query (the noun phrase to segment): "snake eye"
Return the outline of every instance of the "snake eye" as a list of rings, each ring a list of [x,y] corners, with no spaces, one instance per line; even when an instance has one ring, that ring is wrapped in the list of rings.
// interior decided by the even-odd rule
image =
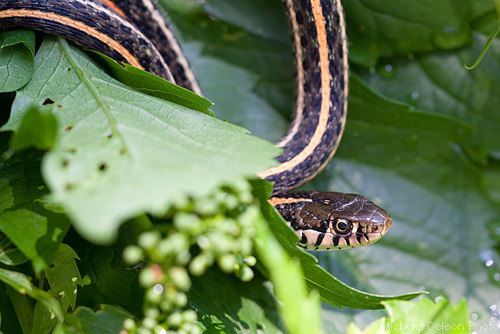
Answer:
[[[334,228],[337,233],[341,234],[345,234],[349,233],[352,229],[352,224],[348,221],[344,219],[337,219],[334,225]]]

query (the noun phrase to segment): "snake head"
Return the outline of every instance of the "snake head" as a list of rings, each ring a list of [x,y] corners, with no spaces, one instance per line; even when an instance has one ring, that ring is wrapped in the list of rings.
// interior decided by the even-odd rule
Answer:
[[[311,250],[331,250],[358,247],[376,242],[385,234],[392,224],[392,220],[387,212],[367,199],[360,195],[328,192],[299,192],[272,197],[271,202],[300,237],[299,246]]]

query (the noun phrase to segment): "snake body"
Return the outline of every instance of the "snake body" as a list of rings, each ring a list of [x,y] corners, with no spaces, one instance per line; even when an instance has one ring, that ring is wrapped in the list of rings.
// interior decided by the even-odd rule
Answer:
[[[348,79],[347,44],[343,11],[339,0],[282,0],[287,14],[296,64],[296,103],[293,120],[287,134],[275,144],[284,150],[276,159],[281,163],[258,175],[273,183],[273,196],[270,201],[300,237],[299,246],[314,250],[339,249],[364,245],[375,242],[383,236],[393,222],[384,210],[360,195],[322,192],[284,193],[313,178],[323,169],[336,151],[344,129],[347,109]],[[198,93],[202,93],[194,74],[179,45],[160,12],[151,0],[2,0],[0,4],[0,30],[24,27],[64,36],[77,44],[103,53],[120,62],[128,63]]]

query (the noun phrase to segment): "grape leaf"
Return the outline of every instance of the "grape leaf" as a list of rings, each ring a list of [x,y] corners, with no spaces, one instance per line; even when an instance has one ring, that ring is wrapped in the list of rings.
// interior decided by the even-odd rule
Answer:
[[[271,144],[250,136],[244,130],[191,110],[130,89],[115,81],[100,69],[83,53],[67,44],[63,39],[56,40],[48,38],[44,41],[35,59],[36,76],[16,96],[11,117],[3,130],[18,130],[21,117],[34,105],[51,110],[58,120],[58,141],[44,159],[42,170],[45,179],[51,191],[51,199],[66,209],[80,233],[95,242],[109,242],[116,236],[117,228],[123,221],[145,211],[158,215],[163,214],[171,203],[188,195],[205,194],[218,185],[246,176],[250,176],[275,164],[273,157],[279,152]],[[44,105],[48,98],[54,103]]]
[[[72,310],[75,307],[77,294],[77,285],[82,285],[82,281],[75,259],[79,259],[78,256],[71,247],[65,244],[61,244],[51,266],[46,269],[46,277],[50,286],[49,293],[60,300],[63,309],[67,310],[69,306]]]

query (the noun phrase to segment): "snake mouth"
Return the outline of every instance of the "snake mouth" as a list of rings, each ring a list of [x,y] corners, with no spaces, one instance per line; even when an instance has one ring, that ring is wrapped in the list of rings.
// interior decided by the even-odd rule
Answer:
[[[296,230],[297,233],[301,239],[298,244],[299,246],[308,250],[319,251],[348,249],[368,245],[374,243],[382,238],[387,232],[392,225],[392,219],[386,214],[378,217],[384,219],[375,219],[375,221],[371,221],[367,228],[366,232],[359,231],[345,235],[340,235],[333,233],[319,231],[312,229]]]
[[[392,219],[389,217],[387,217],[384,223],[384,228],[382,232],[381,231],[381,236],[385,235],[386,233],[392,225]]]

